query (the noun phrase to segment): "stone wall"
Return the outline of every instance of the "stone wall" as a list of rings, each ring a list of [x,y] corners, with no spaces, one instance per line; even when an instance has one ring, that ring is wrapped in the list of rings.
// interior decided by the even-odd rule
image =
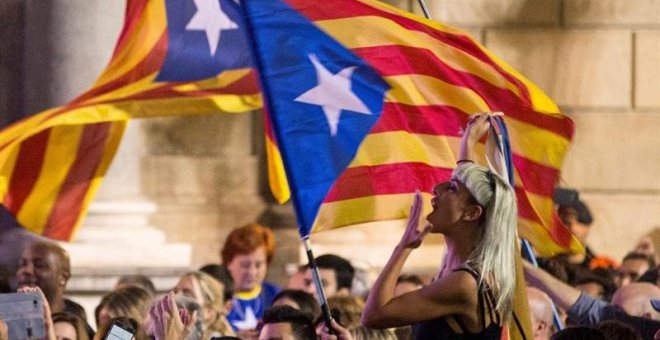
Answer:
[[[619,259],[641,237],[660,227],[660,132],[660,0],[427,0],[433,19],[467,30],[487,47],[546,91],[576,123],[576,132],[573,145],[563,170],[562,185],[579,189],[596,217],[589,243],[597,250]],[[148,224],[162,231],[167,242],[193,245],[189,267],[219,261],[219,249],[227,233],[234,227],[257,220],[274,226],[279,239],[278,255],[271,271],[271,279],[283,283],[285,264],[304,261],[296,236],[290,206],[276,207],[267,191],[263,161],[263,137],[259,113],[247,114],[155,119],[143,122],[134,128],[135,140],[118,157],[98,198],[104,200],[126,200],[125,193],[116,192],[115,183],[127,183],[126,174],[136,180],[128,199],[148,200],[157,207],[148,215]],[[108,59],[120,27],[122,11],[115,3],[79,1],[47,2],[57,10],[41,11],[34,8],[42,0],[0,1],[0,124],[12,120],[14,116],[63,103],[84,90],[93,80]],[[402,230],[402,224],[389,223],[334,231],[313,236],[316,253],[335,252],[350,258],[372,273],[385,263]],[[437,269],[443,241],[437,237],[415,253],[408,268],[427,272]],[[387,0],[394,5],[422,14],[417,0]],[[53,40],[42,46],[39,32],[45,32]],[[52,48],[47,56],[35,52],[40,46]],[[89,64],[94,59],[93,69],[78,67]]]

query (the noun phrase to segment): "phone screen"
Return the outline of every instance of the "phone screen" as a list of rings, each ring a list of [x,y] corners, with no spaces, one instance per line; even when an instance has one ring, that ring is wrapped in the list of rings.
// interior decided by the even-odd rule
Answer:
[[[112,325],[110,330],[105,338],[105,340],[132,340],[134,332],[130,330],[124,328],[120,325],[115,323]]]

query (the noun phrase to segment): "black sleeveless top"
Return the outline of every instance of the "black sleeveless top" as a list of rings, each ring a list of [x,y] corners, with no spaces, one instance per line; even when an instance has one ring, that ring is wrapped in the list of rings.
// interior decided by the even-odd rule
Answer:
[[[420,340],[463,339],[494,339],[498,340],[501,338],[502,328],[501,321],[499,313],[495,309],[495,300],[490,289],[484,281],[478,288],[478,304],[482,317],[482,331],[478,333],[470,333],[459,317],[445,316],[421,322],[413,325],[413,329],[414,339]],[[472,275],[479,284],[479,273],[468,267],[462,267],[453,271],[465,271]],[[452,329],[447,321],[447,318],[453,318],[463,333],[457,333]],[[490,317],[491,323],[486,327],[486,312]]]

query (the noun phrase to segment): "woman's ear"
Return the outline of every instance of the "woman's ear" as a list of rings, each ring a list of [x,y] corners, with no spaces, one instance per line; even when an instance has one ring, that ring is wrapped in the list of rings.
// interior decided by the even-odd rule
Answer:
[[[482,207],[480,205],[476,204],[472,204],[472,205],[467,206],[464,213],[464,219],[467,221],[475,221],[479,220],[482,215],[484,211]]]

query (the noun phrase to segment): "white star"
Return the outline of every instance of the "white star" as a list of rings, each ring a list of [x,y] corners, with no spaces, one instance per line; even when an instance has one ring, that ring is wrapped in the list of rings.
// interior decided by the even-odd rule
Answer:
[[[235,321],[233,322],[234,326],[240,330],[255,329],[258,323],[258,321],[256,317],[254,312],[251,307],[247,306],[244,313],[244,319],[239,321]]]
[[[238,28],[238,25],[229,18],[222,10],[220,6],[219,0],[194,0],[197,10],[186,26],[186,30],[192,31],[193,30],[206,32],[207,41],[211,55],[215,55],[216,50],[220,39],[221,31]]]
[[[342,69],[340,72],[334,75],[323,66],[314,54],[310,54],[308,57],[316,69],[318,85],[304,93],[295,99],[295,101],[322,106],[323,111],[329,124],[330,130],[332,136],[336,136],[341,110],[347,110],[364,114],[372,114],[366,106],[357,95],[351,91],[351,77],[357,66],[353,66]]]

